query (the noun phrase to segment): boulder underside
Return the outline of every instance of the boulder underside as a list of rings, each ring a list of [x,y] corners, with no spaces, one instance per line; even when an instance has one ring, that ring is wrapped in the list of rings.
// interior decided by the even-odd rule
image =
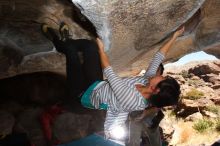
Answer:
[[[138,70],[145,69],[156,50],[168,39],[174,31],[185,24],[186,30],[183,36],[178,39],[167,57],[168,62],[176,61],[181,57],[189,53],[199,51],[204,51],[219,58],[220,54],[219,50],[220,42],[220,0],[168,0],[164,1],[146,0],[127,0],[123,1],[115,0],[114,1],[92,0],[83,1],[79,0],[65,0],[61,1],[57,0],[49,0],[45,1],[33,0],[29,1],[21,0],[14,0],[12,1],[1,1],[0,4],[0,60],[1,67],[0,72],[0,78],[6,78],[20,74],[44,71],[48,71],[63,74],[65,75],[65,56],[57,52],[53,48],[53,44],[42,35],[40,27],[42,23],[47,23],[58,30],[60,22],[64,21],[69,25],[71,32],[72,38],[76,39],[81,38],[94,39],[95,30],[103,40],[112,65],[116,72],[123,76],[126,75],[131,75]]]

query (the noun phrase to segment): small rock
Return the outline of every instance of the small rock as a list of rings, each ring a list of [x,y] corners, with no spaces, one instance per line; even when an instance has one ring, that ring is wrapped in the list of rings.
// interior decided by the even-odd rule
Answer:
[[[203,115],[199,112],[197,112],[189,116],[184,120],[186,121],[194,121],[198,120],[203,119]]]
[[[205,111],[205,109],[203,112],[205,116],[212,118],[217,118],[219,116],[209,111]]]
[[[191,79],[194,80],[199,80],[201,79],[197,76],[192,76]]]

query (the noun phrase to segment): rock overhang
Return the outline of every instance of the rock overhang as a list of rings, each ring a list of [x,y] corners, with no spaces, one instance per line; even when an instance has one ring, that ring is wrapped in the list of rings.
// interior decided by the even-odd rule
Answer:
[[[65,57],[54,50],[52,43],[47,40],[41,33],[40,28],[42,22],[48,23],[55,28],[58,28],[58,25],[62,20],[69,24],[72,36],[72,38],[84,38],[93,39],[95,33],[94,26],[99,35],[103,38],[106,46],[106,50],[110,58],[111,63],[115,70],[121,75],[130,75],[136,70],[140,70],[146,67],[152,56],[161,45],[169,38],[173,31],[184,25],[186,26],[186,31],[184,35],[177,40],[168,56],[166,61],[173,61],[188,53],[202,50],[219,58],[220,24],[220,12],[219,14],[220,2],[217,0],[197,0],[193,1],[187,0],[170,0],[166,1],[140,0],[125,1],[113,0],[115,1],[91,0],[86,1],[78,0],[68,0],[64,1],[56,0],[39,1],[35,0],[29,1],[15,0],[11,1],[0,2],[1,10],[0,16],[1,20],[0,35],[1,41],[0,54],[1,58],[0,62],[5,68],[0,71],[0,78],[5,78],[19,74],[43,71],[50,71],[65,74]],[[8,54],[4,52],[13,52]],[[17,54],[15,56],[10,54]]]

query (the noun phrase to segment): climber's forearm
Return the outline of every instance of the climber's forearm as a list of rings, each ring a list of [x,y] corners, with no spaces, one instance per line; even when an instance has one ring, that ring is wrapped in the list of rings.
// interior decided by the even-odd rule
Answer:
[[[166,56],[166,55],[172,46],[176,39],[176,37],[174,36],[162,47],[161,48],[159,51],[165,56]]]
[[[102,41],[98,38],[97,37],[96,42],[98,46],[99,52],[101,63],[102,69],[106,68],[106,67],[110,66],[109,60],[107,55],[106,54],[104,50],[104,45]]]
[[[100,56],[102,69],[106,68],[106,67],[110,66],[109,60],[108,57],[104,51],[105,50],[99,50],[99,54]]]
[[[163,54],[164,54],[165,57],[166,55],[172,46],[176,39],[178,37],[183,34],[185,28],[183,26],[182,28],[176,31],[173,35],[171,39],[163,46],[161,48],[159,51]]]

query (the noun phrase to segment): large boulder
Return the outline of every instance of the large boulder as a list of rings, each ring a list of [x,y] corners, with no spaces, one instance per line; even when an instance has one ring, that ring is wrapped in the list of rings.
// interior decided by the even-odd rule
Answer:
[[[188,73],[193,73],[195,75],[199,76],[208,74],[212,74],[210,73],[217,75],[217,77],[220,72],[220,63],[219,61],[215,61],[213,62],[209,62],[201,64],[196,64],[198,65],[193,68],[189,69]]]
[[[54,0],[41,1],[35,0],[28,1],[22,0],[17,0],[13,1],[4,1],[0,2],[1,11],[0,14],[1,19],[0,26],[0,65],[5,68],[0,70],[0,78],[5,78],[19,74],[42,71],[50,71],[65,74],[65,57],[53,50],[53,44],[43,36],[40,29],[41,23],[48,23],[57,30],[60,22],[64,21],[69,24],[71,34],[73,39],[82,38],[93,39],[97,32],[104,41],[111,63],[115,70],[122,75],[129,75],[136,70],[140,70],[146,68],[154,53],[171,35],[174,31],[182,25],[186,25],[186,31],[184,35],[177,40],[167,57],[167,61],[174,61],[188,53],[202,50],[219,57],[219,36],[220,0],[169,0],[165,1],[145,0],[126,0],[122,1],[116,0],[112,1],[94,0],[83,1],[79,0],[62,0],[64,1]]]

